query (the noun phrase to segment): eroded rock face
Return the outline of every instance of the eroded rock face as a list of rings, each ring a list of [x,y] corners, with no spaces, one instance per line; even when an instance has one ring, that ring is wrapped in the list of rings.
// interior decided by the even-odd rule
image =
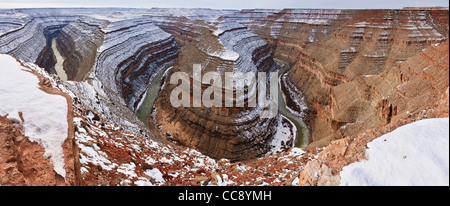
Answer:
[[[170,102],[170,94],[177,85],[166,84],[156,102],[156,112],[155,119],[162,129],[170,138],[179,142],[184,145],[198,149],[203,153],[215,158],[226,158],[233,161],[252,158],[266,153],[269,149],[268,143],[276,131],[277,121],[278,116],[275,118],[261,119],[259,115],[260,107],[230,107],[217,107],[207,108],[203,106],[199,108],[191,107],[173,107]],[[188,73],[190,77],[190,82],[194,81],[192,77],[193,64],[201,64],[202,72],[217,71],[224,77],[224,72],[238,71],[243,72],[272,71],[275,65],[271,58],[272,54],[268,44],[252,33],[242,25],[232,22],[222,22],[217,25],[216,31],[206,31],[194,41],[183,48],[171,73],[181,71]],[[248,98],[245,102],[247,105]]]
[[[51,49],[51,40],[57,36],[62,28],[69,23],[76,20],[76,16],[65,15],[57,18],[52,16],[33,16],[26,13],[18,13],[14,11],[10,11],[6,15],[11,17],[11,24],[16,26],[12,28],[7,28],[8,31],[0,35],[0,52],[10,54],[22,60],[35,63],[47,69],[48,72],[55,73],[54,68],[55,62],[52,50]]]
[[[264,19],[250,23],[250,28],[264,39],[270,42],[275,49],[274,56],[293,65],[289,75],[290,79],[302,92],[309,107],[310,112],[307,118],[311,133],[310,139],[313,143],[310,148],[326,144],[331,140],[354,135],[379,125],[388,123],[397,116],[402,116],[408,109],[400,108],[405,105],[423,105],[423,100],[398,102],[403,106],[393,103],[392,95],[396,87],[402,84],[399,75],[404,71],[398,71],[400,64],[410,58],[419,54],[426,48],[432,48],[448,39],[448,10],[285,10],[273,14]],[[426,103],[429,107],[446,87],[442,85],[437,93],[431,86],[441,73],[448,73],[448,68],[445,64],[439,68],[428,73],[437,73],[433,78],[422,79],[422,85],[419,90],[415,94],[431,100]],[[431,61],[422,58],[424,67],[434,61],[432,56]],[[442,80],[448,87],[448,78],[442,76]],[[416,90],[408,87],[408,92]]]
[[[117,94],[121,94],[127,105],[133,112],[146,91],[152,75],[167,65],[171,64],[178,54],[178,48],[176,43],[171,35],[165,32],[145,18],[137,19],[125,20],[113,22],[104,29],[105,35],[105,42],[100,48],[95,71],[97,78],[103,83],[106,93]]]
[[[51,41],[56,38],[57,46],[64,59],[63,66],[69,80],[76,80],[67,86],[77,95],[90,98],[88,107],[92,109],[96,108],[103,115],[115,116],[117,123],[124,123],[127,128],[127,122],[134,122],[136,118],[132,117],[140,100],[142,99],[153,74],[165,67],[172,64],[178,53],[178,47],[172,36],[151,23],[150,19],[142,16],[148,14],[148,10],[130,9],[18,9],[0,11],[2,19],[0,26],[0,52],[11,54],[24,61],[36,63],[50,73],[56,74],[54,67],[56,62],[51,45]],[[119,112],[109,110],[113,107]]]
[[[63,27],[57,39],[57,45],[61,55],[65,57],[63,67],[69,80],[80,81],[84,80],[87,74],[94,66],[97,55],[97,51],[104,41],[104,33],[101,29],[106,27],[111,22],[87,17],[83,17]]]
[[[63,177],[59,176],[52,168],[54,168],[49,159],[45,159],[43,158],[45,151],[38,143],[30,142],[21,132],[20,124],[15,123],[5,117],[0,116],[0,143],[1,147],[0,152],[0,185],[4,186],[11,185],[20,185],[24,186],[29,185],[48,185],[46,186],[55,185],[66,185]]]

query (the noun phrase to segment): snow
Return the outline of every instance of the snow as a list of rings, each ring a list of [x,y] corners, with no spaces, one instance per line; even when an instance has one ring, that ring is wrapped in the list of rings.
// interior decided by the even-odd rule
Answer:
[[[129,177],[137,177],[137,174],[135,172],[136,165],[132,162],[129,164],[122,164],[118,169],[117,167],[117,172],[123,173],[124,174],[128,176]]]
[[[392,132],[382,136],[369,143],[366,152],[368,160],[357,162],[344,167],[341,173],[341,185],[394,185],[409,186],[418,185],[422,186],[435,185],[449,185],[449,118],[443,118],[439,119],[431,119],[423,120],[400,127]]]
[[[207,49],[206,52],[208,55],[213,56],[219,58],[223,60],[232,61],[236,61],[238,60],[240,56],[238,53],[231,50],[224,46],[223,47],[223,49],[219,51],[211,51]],[[223,45],[223,44],[219,39],[219,42]]]
[[[272,147],[271,152],[268,153],[274,153],[281,152],[283,151],[283,147],[286,148],[290,148],[295,146],[294,143],[293,139],[296,135],[297,134],[297,130],[294,124],[287,118],[283,116],[281,116],[278,121],[277,131],[272,140],[270,144]],[[282,120],[288,121],[291,126],[285,125]],[[292,143],[291,145],[287,145],[287,144],[290,139]]]
[[[80,153],[80,160],[79,160],[82,165],[86,165],[89,163],[99,166],[106,170],[110,170],[114,169],[117,165],[118,164],[112,163],[107,159],[107,155],[103,152],[99,151],[92,147],[88,147],[83,145],[84,144],[78,144],[79,147],[82,153]]]
[[[314,36],[316,32],[317,31],[313,28],[311,31],[311,32],[308,38],[309,42],[312,42],[310,43],[314,42]]]
[[[9,114],[8,118],[20,120],[18,113],[22,112],[24,120],[23,124],[26,136],[32,141],[40,144],[45,150],[44,158],[49,158],[54,166],[55,172],[65,178],[66,173],[64,167],[64,158],[63,151],[61,146],[67,138],[68,129],[67,114],[68,108],[66,99],[59,95],[52,95],[40,90],[38,85],[39,81],[36,75],[29,72],[31,70],[22,66],[12,57],[8,55],[0,54],[0,61],[2,64],[0,71],[0,115],[4,115]]]
[[[229,178],[227,174],[222,174],[222,176],[220,175],[216,175],[217,181],[217,185],[220,186],[226,186],[230,184],[231,184],[235,183],[231,180],[229,180]]]
[[[297,177],[292,181],[292,185],[298,185],[299,183],[299,178]]]
[[[354,47],[351,47],[344,50],[341,50],[341,52],[354,53],[358,52],[357,51]]]
[[[145,174],[152,178],[157,182],[159,183],[163,183],[166,181],[163,178],[163,174],[161,173],[159,169],[155,168],[154,168],[150,170],[147,170],[143,173]]]

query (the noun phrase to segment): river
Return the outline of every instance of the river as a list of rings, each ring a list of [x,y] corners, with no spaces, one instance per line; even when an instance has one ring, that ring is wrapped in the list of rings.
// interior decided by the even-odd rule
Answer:
[[[279,103],[278,105],[280,114],[282,115],[294,123],[294,124],[297,129],[296,140],[296,145],[294,146],[302,148],[307,146],[308,144],[308,140],[309,132],[306,125],[301,118],[292,113],[286,108],[287,106],[285,101],[285,97],[283,92],[281,89],[281,76],[285,73],[290,70],[290,68],[289,64],[278,60],[275,60],[278,62],[284,65],[282,69],[281,68],[278,74],[279,81],[278,94]]]
[[[53,39],[52,42],[52,48],[54,55],[56,58],[56,62],[55,69],[57,74],[61,80],[66,81],[68,80],[66,73],[63,68],[63,65],[64,59],[59,52],[56,45],[56,39]]]
[[[161,84],[162,77],[167,70],[173,67],[169,66],[166,66],[158,72],[152,80],[148,88],[144,98],[140,104],[140,105],[136,112],[138,119],[145,123],[147,125],[149,125],[148,119],[153,107],[155,101],[158,96]]]
[[[148,120],[153,107],[155,101],[159,93],[162,77],[166,71],[172,67],[167,66],[159,71],[157,75],[153,78],[148,88],[144,98],[136,112],[138,119],[150,126]],[[279,103],[278,105],[280,114],[288,119],[293,123],[297,130],[296,138],[296,142],[295,146],[301,148],[307,146],[308,142],[308,137],[309,133],[306,125],[301,118],[290,112],[286,107],[285,98],[280,84],[278,93]],[[281,83],[280,79],[282,75],[290,69],[289,64],[276,60],[285,66],[278,72],[279,84]]]

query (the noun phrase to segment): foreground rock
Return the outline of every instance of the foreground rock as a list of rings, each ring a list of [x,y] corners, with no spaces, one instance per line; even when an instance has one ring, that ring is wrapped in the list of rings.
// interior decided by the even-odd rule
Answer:
[[[365,151],[367,143],[382,135],[392,131],[401,126],[421,119],[430,118],[437,118],[448,117],[449,113],[449,98],[448,75],[449,70],[448,63],[449,54],[448,52],[449,42],[447,41],[435,47],[432,46],[422,52],[399,65],[396,69],[390,72],[396,71],[404,81],[404,83],[394,88],[392,95],[388,96],[383,102],[389,101],[390,105],[385,103],[380,106],[390,108],[386,110],[380,110],[378,114],[380,118],[391,118],[384,123],[377,127],[358,134],[356,137],[349,135],[342,139],[331,142],[319,155],[317,160],[309,162],[306,166],[300,177],[299,185],[339,185],[339,172],[347,165],[365,158]],[[418,92],[422,89],[427,89],[429,84],[428,92]],[[409,88],[407,91],[403,89],[407,84]],[[427,64],[425,68],[421,65]],[[402,77],[405,75],[407,80]]]

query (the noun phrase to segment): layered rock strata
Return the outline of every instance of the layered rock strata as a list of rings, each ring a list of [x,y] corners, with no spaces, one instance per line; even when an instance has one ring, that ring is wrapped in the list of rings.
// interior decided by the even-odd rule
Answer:
[[[172,34],[179,45],[183,46],[193,41],[202,34],[209,31],[213,27],[202,20],[197,20],[189,19],[185,17],[169,16],[163,15],[165,16],[145,16],[148,18],[156,25],[162,29],[166,32]]]
[[[310,9],[286,9],[273,13],[262,19],[257,19],[249,23],[249,29],[256,33],[273,47],[276,58],[292,64],[298,61],[302,49],[307,45],[318,41],[327,36],[335,31],[347,21],[355,15],[358,11],[350,10],[342,10]]]
[[[97,78],[101,81],[107,94],[121,94],[128,107],[133,110],[137,109],[139,101],[143,96],[151,79],[152,75],[161,69],[166,65],[171,64],[178,54],[178,47],[173,37],[156,26],[145,18],[135,19],[113,22],[104,29],[105,35],[105,42],[100,48],[95,71]]]
[[[143,14],[148,14],[148,10],[132,9],[15,9],[11,10],[0,10],[0,52],[11,54],[24,61],[36,63],[46,69],[48,73],[56,74],[54,68],[56,61],[51,45],[52,40],[56,39],[56,45],[64,60],[63,66],[69,80],[76,80],[72,82],[66,82],[67,86],[75,96],[83,97],[83,103],[92,110],[96,110],[101,117],[114,119],[115,123],[134,131],[147,130],[146,128],[136,129],[132,125],[140,125],[137,119],[133,113],[143,97],[153,75],[163,68],[172,64],[178,53],[178,47],[173,37],[153,24]]]
[[[63,27],[57,39],[57,46],[61,54],[65,58],[63,66],[69,80],[80,81],[84,80],[89,71],[93,68],[97,55],[97,51],[104,41],[104,33],[101,29],[106,27],[109,23],[108,21],[86,17],[82,17],[76,21],[67,25],[68,26]]]
[[[448,10],[293,10],[284,10],[252,23],[249,28],[273,44],[275,48],[274,56],[293,65],[288,74],[291,80],[300,90],[304,96],[310,111],[307,117],[311,133],[311,139],[314,143],[310,147],[326,145],[328,141],[346,136],[353,136],[367,129],[391,122],[391,117],[400,113],[400,109],[383,98],[388,96],[387,91],[400,84],[396,76],[391,76],[390,72],[398,65],[407,59],[422,52],[423,49],[432,47],[448,39]],[[383,83],[378,82],[376,87],[365,82],[381,78]],[[349,130],[350,125],[359,125],[358,129]],[[375,113],[380,116],[376,118],[368,113]]]
[[[276,131],[278,117],[263,119],[259,117],[260,107],[223,107],[214,107],[208,108],[204,106],[198,107],[173,107],[170,102],[170,93],[178,85],[166,83],[156,102],[156,113],[154,118],[161,129],[169,138],[187,146],[195,148],[203,153],[215,158],[226,158],[232,161],[253,158],[266,153],[269,149],[269,142]],[[171,73],[182,71],[189,74],[189,82],[194,83],[192,64],[201,64],[202,74],[212,71],[217,72],[223,77],[225,72],[231,72],[235,71],[244,72],[270,71],[275,69],[275,65],[272,59],[272,54],[269,45],[238,23],[223,22],[218,24],[216,30],[204,33],[193,42],[183,47]],[[202,92],[209,86],[203,83]],[[245,106],[248,102],[248,98],[240,97],[245,99]],[[192,91],[184,91],[190,93]]]
[[[52,49],[51,51],[51,40],[57,37],[62,28],[69,23],[75,21],[76,17],[74,16],[62,16],[56,17],[52,16],[44,17],[37,17],[29,16],[25,14],[20,14],[24,16],[17,22],[22,22],[26,21],[26,23],[21,24],[5,33],[0,36],[0,52],[10,54],[18,58],[26,61],[35,63],[47,69],[47,71],[54,73],[54,68],[55,62]]]

